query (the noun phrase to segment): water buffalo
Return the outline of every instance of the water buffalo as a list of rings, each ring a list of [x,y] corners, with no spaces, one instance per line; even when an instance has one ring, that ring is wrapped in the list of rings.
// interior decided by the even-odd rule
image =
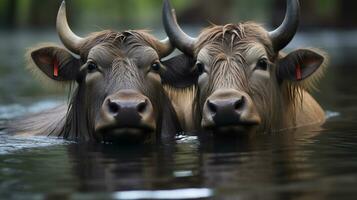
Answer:
[[[314,124],[322,124],[325,120],[324,111],[307,91],[315,87],[325,68],[327,61],[325,54],[319,50],[307,49],[299,49],[288,54],[284,54],[280,51],[287,46],[293,38],[298,28],[300,13],[299,0],[287,0],[287,12],[283,23],[276,30],[269,32],[257,23],[251,22],[232,24],[221,26],[215,25],[203,30],[197,38],[189,37],[178,25],[176,17],[169,0],[165,0],[163,10],[163,21],[166,32],[174,46],[186,54],[187,58],[196,60],[196,64],[190,65],[179,63],[172,67],[184,74],[181,79],[192,79],[185,81],[195,83],[188,96],[192,96],[192,89],[196,94],[196,98],[192,98],[194,110],[193,115],[186,122],[195,122],[190,126],[200,127],[218,132],[227,132],[246,133],[259,131],[264,132],[276,131]]]
[[[83,39],[72,32],[67,21],[65,3],[64,1],[59,10],[57,18],[57,31],[62,42],[68,50],[54,45],[44,45],[29,51],[30,60],[33,64],[30,69],[57,84],[76,85],[71,95],[69,105],[65,105],[33,115],[11,121],[6,126],[6,130],[11,133],[23,135],[46,135],[57,136],[72,140],[86,141],[90,140],[101,141],[111,141],[124,139],[146,141],[156,135],[166,136],[174,134],[181,130],[176,114],[161,83],[160,73],[162,74],[165,68],[159,60],[172,52],[173,48],[168,39],[160,41],[144,31],[127,31],[123,32],[105,31],[93,33]]]

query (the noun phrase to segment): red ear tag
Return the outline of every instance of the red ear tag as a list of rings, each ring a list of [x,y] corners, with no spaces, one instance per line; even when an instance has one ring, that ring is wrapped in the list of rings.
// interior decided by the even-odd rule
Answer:
[[[296,78],[298,81],[302,80],[302,75],[301,68],[300,64],[297,64],[296,69]]]
[[[59,64],[57,60],[54,60],[54,61],[53,65],[54,69],[53,73],[54,77],[58,77]]]

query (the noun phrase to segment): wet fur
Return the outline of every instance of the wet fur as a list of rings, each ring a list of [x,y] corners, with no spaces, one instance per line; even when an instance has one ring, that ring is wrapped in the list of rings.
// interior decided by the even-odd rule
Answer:
[[[24,135],[48,135],[61,137],[67,139],[81,141],[94,140],[94,124],[95,114],[99,112],[100,105],[103,101],[107,93],[115,89],[115,85],[119,82],[113,80],[118,72],[125,82],[121,82],[121,87],[136,87],[140,89],[143,94],[147,95],[154,105],[157,115],[157,122],[159,125],[157,133],[166,136],[176,134],[181,128],[175,112],[168,98],[161,85],[149,85],[150,89],[148,89],[148,83],[144,81],[138,71],[133,69],[135,65],[129,61],[123,60],[115,60],[116,63],[125,62],[126,70],[119,68],[113,68],[111,82],[107,83],[106,92],[93,96],[88,96],[86,85],[72,81],[61,82],[61,84],[71,87],[69,101],[68,105],[65,105],[36,114],[22,117],[10,121],[5,125],[5,129],[8,133]],[[160,47],[156,39],[143,31],[128,31],[120,33],[112,31],[105,31],[97,33],[91,34],[81,48],[80,53],[82,63],[86,62],[89,53],[92,48],[98,45],[102,45],[108,51],[102,51],[102,57],[107,57],[111,55],[121,56],[119,49],[124,48],[129,52],[144,45],[148,45],[159,53]],[[55,85],[59,85],[58,81],[54,81],[46,76],[33,62],[29,55],[34,49],[30,49],[27,55],[29,63],[29,68],[36,76],[48,83],[52,82]],[[48,44],[42,44],[40,47],[48,46]],[[89,102],[96,105],[88,106]],[[95,101],[90,100],[95,97]]]
[[[189,119],[186,119],[187,122],[194,122],[194,129],[199,129],[202,117],[202,109],[206,99],[215,89],[235,85],[249,94],[259,94],[252,99],[258,106],[265,109],[258,109],[260,115],[266,120],[260,130],[278,131],[284,129],[324,122],[324,113],[316,101],[312,98],[308,92],[317,88],[317,84],[323,75],[328,63],[328,58],[325,52],[315,49],[312,50],[324,56],[324,62],[320,68],[312,75],[304,80],[295,82],[289,81],[285,81],[279,85],[276,77],[272,77],[273,84],[269,86],[262,84],[257,88],[250,83],[244,70],[239,70],[239,67],[234,67],[236,63],[244,65],[246,61],[244,55],[248,51],[250,51],[252,43],[262,44],[269,59],[273,62],[285,57],[285,53],[277,53],[273,50],[271,41],[266,30],[261,25],[251,22],[246,23],[230,24],[223,26],[218,26],[214,25],[202,31],[195,46],[195,59],[199,53],[205,46],[209,55],[215,55],[212,62],[215,68],[211,72],[225,79],[213,78],[209,79],[207,88],[193,87],[193,91],[189,90],[183,94],[187,96],[180,99],[186,99],[181,104],[183,108],[179,113],[185,113],[187,103],[193,106],[193,112]],[[169,94],[176,94],[177,90],[173,88],[174,92],[169,92]],[[235,59],[233,63],[231,59],[233,55]],[[271,74],[275,72],[275,68],[271,70]],[[193,66],[188,66],[192,71]],[[174,100],[176,95],[171,95]],[[228,51],[229,54],[223,53]]]

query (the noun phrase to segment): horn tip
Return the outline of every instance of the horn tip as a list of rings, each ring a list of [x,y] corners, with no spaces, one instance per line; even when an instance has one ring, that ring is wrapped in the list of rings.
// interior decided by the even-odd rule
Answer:
[[[164,0],[164,7],[166,7],[171,8],[171,4],[170,0]],[[170,8],[170,10],[171,10],[171,9]]]
[[[173,10],[170,0],[164,0],[163,7],[163,11],[164,15],[167,14],[176,15],[175,10],[174,8]],[[172,16],[175,18],[176,18],[176,16]]]
[[[59,12],[63,11],[61,12],[66,12],[66,2],[67,1],[63,0],[60,6],[59,11]]]
[[[62,15],[65,19],[66,17],[66,2],[67,1],[63,0],[60,7],[58,11],[57,17],[57,21]]]

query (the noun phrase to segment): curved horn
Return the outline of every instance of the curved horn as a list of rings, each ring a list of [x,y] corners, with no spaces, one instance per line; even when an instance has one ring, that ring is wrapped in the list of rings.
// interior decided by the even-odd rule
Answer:
[[[277,29],[269,33],[269,35],[272,41],[273,45],[275,51],[279,51],[287,46],[293,38],[297,31],[298,25],[299,27],[300,13],[300,9],[299,0],[287,0],[287,9],[284,21],[283,22]]]
[[[84,39],[74,34],[70,28],[67,21],[66,10],[66,6],[65,1],[63,1],[59,9],[57,17],[57,24],[56,22],[57,30],[58,34],[61,40],[65,47],[69,49],[72,53],[79,54],[79,49],[80,45],[84,42]]]
[[[158,50],[160,58],[163,58],[171,54],[174,50],[174,48],[170,41],[170,40],[168,37],[160,41],[158,41]]]
[[[163,11],[163,22],[165,30],[169,38],[173,45],[183,52],[189,55],[193,55],[194,53],[194,46],[197,40],[196,38],[193,38],[189,36],[185,33],[183,31],[178,24],[176,18],[175,12],[172,8],[169,0],[164,0]]]

